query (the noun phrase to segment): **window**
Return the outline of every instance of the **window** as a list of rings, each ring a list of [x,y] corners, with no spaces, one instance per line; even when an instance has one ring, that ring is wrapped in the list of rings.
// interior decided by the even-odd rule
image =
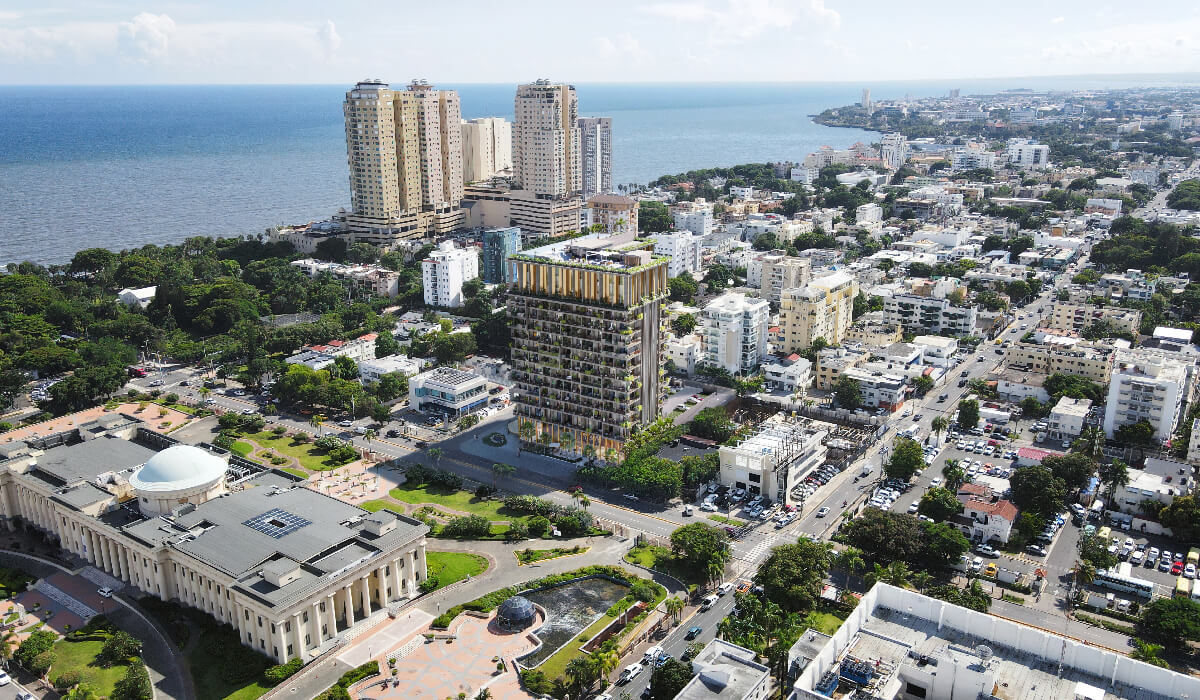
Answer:
[[[906,682],[905,694],[919,698],[924,698],[927,696],[927,692],[926,688],[914,684],[910,682]]]

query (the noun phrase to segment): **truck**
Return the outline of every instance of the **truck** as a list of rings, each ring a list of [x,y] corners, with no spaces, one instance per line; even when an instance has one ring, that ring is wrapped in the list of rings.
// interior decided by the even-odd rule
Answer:
[[[1189,563],[1194,564],[1200,567],[1200,549],[1193,548],[1189,550],[1189,551],[1186,557],[1186,562]]]

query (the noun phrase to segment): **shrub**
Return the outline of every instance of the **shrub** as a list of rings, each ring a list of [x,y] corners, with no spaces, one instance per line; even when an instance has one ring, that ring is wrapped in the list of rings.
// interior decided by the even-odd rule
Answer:
[[[475,490],[474,494],[477,499],[484,500],[488,499],[497,492],[496,488],[490,485],[484,484],[480,484]]]
[[[287,431],[287,427],[280,425],[272,429],[272,433],[277,436],[283,436]]]
[[[36,657],[50,649],[57,639],[55,634],[46,630],[36,630],[20,644],[13,657],[21,665],[32,670],[31,665]]]
[[[539,515],[533,517],[528,520],[528,532],[530,536],[536,538],[543,537],[550,529],[551,523],[547,518]]]
[[[644,602],[650,602],[654,600],[657,592],[651,582],[644,580],[637,580],[631,588],[631,595],[638,600]]]
[[[433,592],[439,588],[439,581],[434,578],[427,578],[419,584],[418,589],[420,593],[425,594]]]
[[[178,394],[174,393],[167,393],[163,398],[164,402],[168,404],[173,404],[178,403],[180,398]]]
[[[453,518],[444,526],[441,532],[444,536],[454,538],[462,538],[483,537],[490,534],[491,522],[488,518],[478,515],[472,515]]]
[[[78,670],[67,671],[57,675],[53,680],[53,687],[62,694],[74,687],[88,680],[84,673]]]
[[[498,447],[504,446],[507,442],[506,436],[498,432],[493,432],[484,437],[483,441],[487,446]]]
[[[57,658],[55,654],[51,651],[45,651],[34,657],[29,665],[29,670],[39,676],[44,676],[56,662]]]
[[[505,534],[505,539],[510,542],[514,542],[523,540],[529,538],[530,534],[528,526],[523,521],[511,521],[508,529]]]
[[[123,678],[115,684],[114,691],[109,700],[152,700],[153,693],[149,676],[145,666],[140,658],[134,658],[130,664]]]
[[[263,681],[265,685],[272,686],[276,686],[297,672],[302,668],[303,664],[302,660],[298,658],[293,658],[285,664],[272,666],[266,669],[263,673]]]

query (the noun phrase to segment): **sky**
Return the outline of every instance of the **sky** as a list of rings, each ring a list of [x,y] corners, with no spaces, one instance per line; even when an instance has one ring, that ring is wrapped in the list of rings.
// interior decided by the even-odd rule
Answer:
[[[420,77],[436,82],[524,82],[540,77],[572,82],[780,82],[904,80],[1145,73],[1200,72],[1200,2],[1173,0],[1143,2],[923,0],[690,0],[657,2],[552,0],[392,0],[388,2],[293,0],[131,0],[3,0],[0,4],[0,84],[195,84],[346,83],[369,77],[397,82]]]

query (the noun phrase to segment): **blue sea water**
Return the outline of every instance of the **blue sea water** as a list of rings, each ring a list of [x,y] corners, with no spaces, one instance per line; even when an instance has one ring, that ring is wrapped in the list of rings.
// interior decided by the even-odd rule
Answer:
[[[260,232],[271,225],[323,219],[349,203],[341,104],[346,86],[291,85],[277,86],[0,86],[0,213],[5,231],[0,238],[0,263],[25,260],[47,263],[65,262],[77,250],[97,246],[119,249],[179,241],[191,235],[234,235]],[[858,101],[863,86],[847,84],[579,84],[580,114],[613,117],[615,183],[644,183],[660,175],[698,168],[773,160],[797,160],[823,145],[841,147],[878,138],[869,132],[816,126],[809,117],[823,109]],[[964,94],[1013,88],[1056,89],[1134,86],[1138,80],[1119,77],[958,82],[892,83],[872,86],[874,98],[944,95],[959,86]],[[465,118],[494,115],[511,118],[514,84],[442,84],[459,91]]]

